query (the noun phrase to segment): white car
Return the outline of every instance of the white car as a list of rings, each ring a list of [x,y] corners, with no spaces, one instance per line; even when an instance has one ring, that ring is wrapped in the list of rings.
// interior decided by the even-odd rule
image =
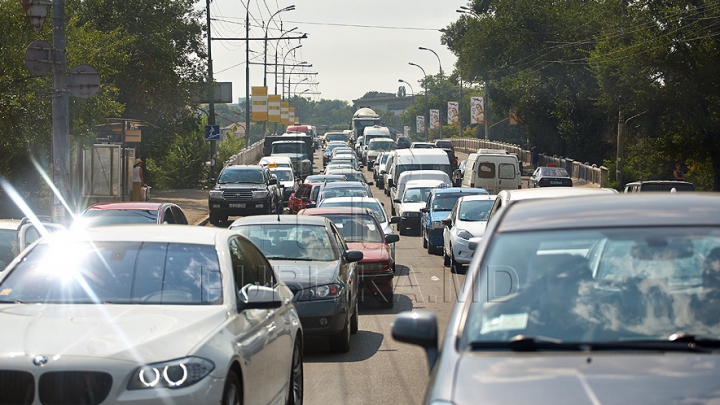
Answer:
[[[261,158],[258,164],[262,166],[267,166],[272,164],[276,165],[273,167],[284,168],[288,168],[292,169],[292,162],[289,156],[266,156]]]
[[[336,197],[332,198],[326,198],[319,203],[318,208],[323,207],[356,207],[367,208],[371,210],[380,224],[385,235],[394,234],[395,232],[391,224],[396,224],[400,222],[400,217],[388,217],[382,202],[379,199],[371,197]],[[395,243],[391,243],[390,246],[393,262],[395,262]]]
[[[447,184],[442,180],[411,180],[406,183],[402,196],[394,201],[397,215],[402,219],[398,225],[399,235],[405,235],[409,230],[419,233],[421,222],[421,209],[425,208],[431,190],[442,184]]]
[[[283,201],[286,206],[290,196],[297,190],[298,186],[292,168],[279,167],[277,168],[270,168],[270,172],[277,177],[279,186],[282,185]]]
[[[469,248],[470,239],[482,237],[486,227],[490,211],[496,199],[497,195],[473,195],[460,197],[453,207],[449,217],[442,220],[445,225],[443,232],[444,244],[443,248],[444,264],[451,266],[451,271],[457,273],[461,272],[464,265],[470,264],[474,250]]]
[[[147,404],[151,403],[184,404],[254,404],[301,403],[303,392],[303,334],[297,311],[291,303],[293,294],[275,273],[265,257],[250,240],[232,231],[198,227],[136,225],[92,228],[53,233],[30,247],[0,275],[0,361],[4,383],[1,397],[10,403],[43,404]]]

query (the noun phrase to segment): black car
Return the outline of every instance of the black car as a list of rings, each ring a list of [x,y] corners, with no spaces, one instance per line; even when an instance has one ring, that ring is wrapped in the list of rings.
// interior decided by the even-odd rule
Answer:
[[[470,242],[474,255],[439,348],[438,324],[432,312],[403,312],[396,317],[391,331],[395,339],[425,347],[432,373],[423,404],[451,403],[456,405],[501,403],[510,404],[658,404],[709,403],[718,401],[717,379],[720,366],[720,340],[718,336],[720,305],[720,195],[637,193],[517,201],[499,212],[489,222],[480,241]]]
[[[564,168],[558,167],[538,167],[529,179],[529,187],[573,187],[573,182],[569,174]]]
[[[282,212],[283,201],[277,178],[271,174],[267,167],[256,165],[233,165],[224,167],[219,176],[215,186],[209,193],[209,219],[212,224],[216,224],[227,221],[228,216],[242,216],[258,214],[272,214]]]
[[[329,219],[322,217],[286,215],[273,215],[240,218],[231,224],[230,229],[235,230],[252,240],[270,262],[273,268],[294,294],[293,303],[299,314],[305,336],[329,336],[330,349],[337,352],[347,352],[350,348],[350,334],[358,331],[358,303],[359,279],[356,262],[363,260],[363,252],[349,249],[341,233]]]

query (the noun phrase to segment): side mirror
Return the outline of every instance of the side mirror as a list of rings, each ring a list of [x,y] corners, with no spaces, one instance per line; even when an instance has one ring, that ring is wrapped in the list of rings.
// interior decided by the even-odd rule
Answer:
[[[401,217],[397,216],[394,216],[390,218],[390,223],[397,224],[397,223],[401,223]]]
[[[402,342],[417,345],[423,348],[426,353],[429,366],[429,370],[432,370],[438,357],[438,334],[437,317],[432,312],[413,312],[407,311],[399,314],[395,317],[391,330],[392,337],[396,340]]]
[[[209,179],[210,184],[211,183],[215,183],[216,182],[216,178],[212,177]]]
[[[401,201],[400,199],[394,199],[393,202],[398,203],[398,204],[402,202]]]
[[[310,201],[311,200],[307,197],[304,197],[300,200],[305,203],[309,203]]]
[[[389,244],[392,243],[398,242],[400,239],[399,235],[395,234],[387,234],[389,235],[385,235],[385,242]]]
[[[372,182],[367,182],[367,185],[372,186],[374,185],[374,182],[370,181]]]
[[[383,175],[387,173],[385,170],[381,170],[380,173],[381,174]]]
[[[447,226],[451,228],[452,226],[452,219],[449,217],[441,220],[442,223]]]
[[[238,311],[241,311],[249,309],[270,309],[279,308],[282,304],[282,300],[277,290],[271,287],[261,286],[252,284],[248,284],[239,290],[237,295],[238,305]]]
[[[394,185],[393,179],[388,178],[387,182],[388,187],[392,188]]]
[[[348,250],[345,255],[347,263],[348,262],[356,262],[362,260],[364,256],[363,252],[358,250]]]
[[[270,178],[268,183],[271,185],[277,185],[278,183],[277,178]]]
[[[305,208],[316,208],[316,203],[311,202],[307,204],[306,204]]]
[[[428,211],[430,210],[426,207],[424,207],[419,210],[424,213],[430,212]]]

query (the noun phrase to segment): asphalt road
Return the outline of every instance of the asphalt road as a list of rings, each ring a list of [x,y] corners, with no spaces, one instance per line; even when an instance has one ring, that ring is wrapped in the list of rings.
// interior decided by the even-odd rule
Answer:
[[[304,354],[305,388],[305,403],[309,405],[346,404],[417,404],[422,401],[428,380],[428,368],[424,351],[418,347],[396,342],[391,338],[391,325],[396,314],[402,311],[419,310],[434,312],[438,318],[441,336],[445,331],[456,297],[465,276],[450,273],[449,268],[443,266],[442,255],[429,255],[422,245],[420,235],[402,236],[396,247],[395,305],[393,309],[379,309],[376,304],[364,304],[360,306],[359,332],[351,337],[351,351],[345,354],[332,353],[327,349],[328,341],[322,338],[306,339],[306,349]],[[372,191],[385,205],[389,214],[390,200],[379,188],[372,186]],[[319,163],[316,172],[322,169],[322,159],[318,152],[314,161]],[[372,182],[372,174],[365,170],[366,177]]]

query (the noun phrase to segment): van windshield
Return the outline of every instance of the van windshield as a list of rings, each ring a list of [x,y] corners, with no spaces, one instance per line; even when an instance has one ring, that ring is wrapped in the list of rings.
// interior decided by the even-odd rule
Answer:
[[[450,176],[452,175],[451,167],[450,167],[449,162],[446,164],[433,163],[427,164],[399,164],[396,171],[395,176],[398,179],[399,175],[406,171],[429,170],[439,170],[444,172]]]

